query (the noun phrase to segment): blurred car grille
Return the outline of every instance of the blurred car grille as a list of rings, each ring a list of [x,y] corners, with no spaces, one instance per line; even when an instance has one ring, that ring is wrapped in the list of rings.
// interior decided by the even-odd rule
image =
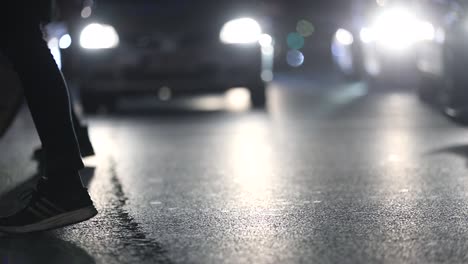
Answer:
[[[201,46],[208,47],[214,43],[215,38],[205,33],[189,32],[182,34],[178,34],[159,32],[152,32],[154,33],[134,34],[127,34],[122,37],[123,42],[132,47],[138,48],[151,49],[163,51],[173,51],[178,49],[196,46]]]
[[[136,67],[125,67],[116,72],[104,71],[106,70],[93,72],[93,77],[96,79],[124,79],[129,81],[150,80],[161,80],[184,79],[193,79],[200,78],[200,79],[212,77],[217,73],[216,67],[204,66],[195,69],[178,69],[166,70],[150,71],[146,70]]]

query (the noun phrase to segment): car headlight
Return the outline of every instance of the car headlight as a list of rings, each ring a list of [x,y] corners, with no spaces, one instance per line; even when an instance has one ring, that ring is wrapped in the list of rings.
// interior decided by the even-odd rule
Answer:
[[[345,29],[339,28],[335,34],[335,36],[336,40],[341,44],[347,46],[352,45],[354,41],[354,37],[353,37],[352,33]]]
[[[365,43],[368,43],[372,41],[376,41],[383,46],[390,49],[401,50],[407,48],[420,41],[429,40],[433,40],[435,36],[435,31],[434,27],[430,22],[420,19],[408,10],[403,8],[393,8],[385,11],[377,17],[372,26],[368,28],[363,28],[360,33],[361,40]]]
[[[117,47],[119,43],[119,37],[114,27],[110,25],[101,24],[93,23],[86,26],[82,31],[80,37],[80,44],[82,48],[89,49],[108,49]]]
[[[249,18],[241,18],[233,20],[226,23],[222,28],[220,34],[220,39],[223,43],[230,44],[247,44],[254,43],[258,41],[262,33],[262,29],[258,22],[253,19]]]

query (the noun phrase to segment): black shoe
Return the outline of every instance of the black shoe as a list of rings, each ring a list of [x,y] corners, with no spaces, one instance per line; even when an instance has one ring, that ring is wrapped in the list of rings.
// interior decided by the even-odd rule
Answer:
[[[26,207],[15,214],[4,218],[0,218],[0,232],[12,234],[18,234],[44,231],[68,226],[88,220],[93,217],[98,213],[87,191],[84,187],[80,187],[72,191],[63,191],[60,193],[51,190],[44,182],[40,182],[36,190],[32,191],[29,196],[30,198]]]

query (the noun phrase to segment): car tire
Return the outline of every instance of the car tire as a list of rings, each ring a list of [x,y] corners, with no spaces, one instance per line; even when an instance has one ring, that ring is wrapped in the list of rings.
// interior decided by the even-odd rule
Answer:
[[[261,83],[263,84],[259,84],[252,86],[249,88],[250,92],[250,99],[252,108],[257,109],[262,109],[266,107],[267,100],[266,91],[266,83]]]
[[[468,78],[462,68],[458,67],[457,66],[452,52],[446,51],[445,54],[445,62],[446,72],[439,98],[439,103],[441,106],[443,113],[457,123],[464,125],[468,125]]]
[[[456,123],[464,125],[468,125],[468,107],[461,105],[468,101],[468,94],[464,93],[461,89],[467,87],[468,82],[464,82],[451,80],[447,80],[448,84],[444,84],[441,93],[439,101],[443,113]]]
[[[421,76],[420,81],[418,85],[417,91],[418,97],[422,102],[431,104],[437,102],[437,95],[438,97],[437,91],[437,87],[438,86],[434,85],[434,80],[432,80],[427,77]]]
[[[387,81],[384,76],[378,75],[371,75],[367,73],[366,72],[363,79],[369,89],[369,92],[374,92],[381,91],[388,87],[388,85]]]
[[[95,93],[82,93],[81,96],[81,103],[83,111],[87,114],[95,114],[102,108],[100,107],[104,107],[107,113],[111,113],[115,111],[116,107],[116,97],[111,95],[103,95]]]

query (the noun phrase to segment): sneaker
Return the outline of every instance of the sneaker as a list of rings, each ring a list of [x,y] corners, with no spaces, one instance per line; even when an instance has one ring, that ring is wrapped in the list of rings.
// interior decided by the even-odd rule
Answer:
[[[40,182],[36,190],[30,192],[27,204],[25,208],[14,214],[4,218],[0,218],[0,232],[12,234],[18,234],[44,231],[68,226],[88,220],[93,217],[98,213],[87,191],[84,187],[72,191],[57,193],[50,191],[46,184]]]

